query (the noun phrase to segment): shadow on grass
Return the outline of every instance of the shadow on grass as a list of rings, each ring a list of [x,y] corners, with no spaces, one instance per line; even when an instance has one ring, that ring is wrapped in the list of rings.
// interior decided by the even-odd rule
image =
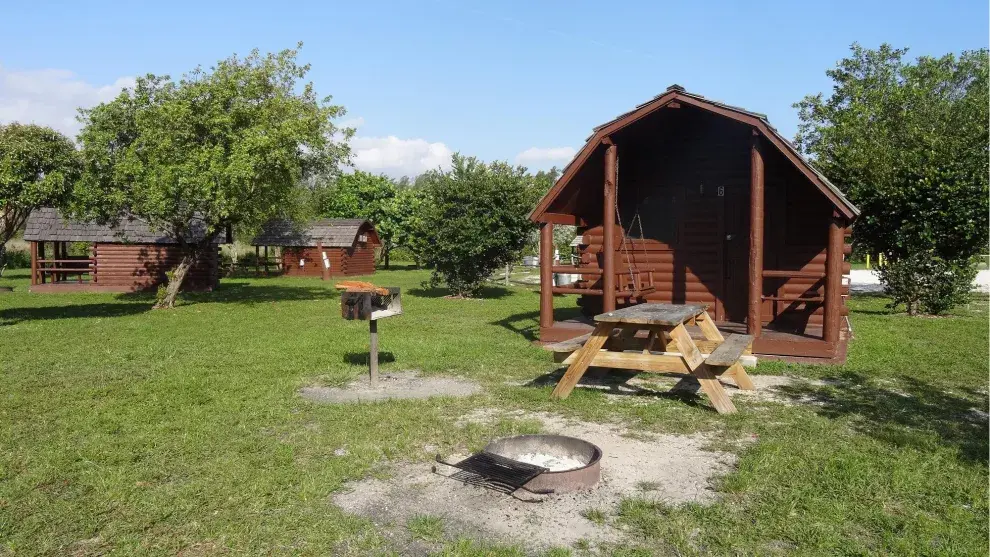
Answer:
[[[205,303],[241,304],[247,305],[268,302],[291,301],[328,300],[339,298],[339,294],[335,289],[325,286],[283,285],[240,283],[221,283],[217,288],[207,292],[201,291],[181,292],[177,301],[177,306]],[[119,294],[117,299],[129,301],[141,300],[147,303],[149,308],[154,302],[155,294],[147,291]]]
[[[629,380],[640,374],[636,371],[594,368],[589,368],[574,389],[601,392],[607,394],[634,397],[646,397],[658,399],[667,399],[682,402],[689,406],[704,406],[702,399],[694,390],[685,389],[667,390],[656,390],[635,385],[629,384]],[[562,367],[551,372],[539,376],[524,384],[523,387],[543,388],[556,386],[565,372],[565,368]],[[679,379],[683,376],[671,374],[671,378]]]
[[[491,324],[500,326],[521,335],[529,341],[534,341],[539,340],[539,320],[540,312],[538,310],[514,314],[497,321],[491,322]],[[569,320],[582,318],[581,308],[577,307],[567,308],[555,309],[554,313],[556,320]]]
[[[356,365],[369,365],[369,352],[349,352],[343,355],[343,361],[346,363]],[[380,351],[378,358],[379,363],[389,363],[397,361],[394,353],[387,351]]]
[[[37,320],[95,318],[112,318],[139,314],[151,310],[151,302],[110,302],[109,303],[75,304],[60,306],[30,307],[0,310],[0,325],[11,325],[23,322]]]
[[[958,449],[963,459],[986,465],[990,448],[988,441],[987,394],[969,388],[961,395],[950,393],[937,386],[914,378],[903,376],[890,387],[878,384],[862,374],[848,373],[828,380],[824,386],[811,384],[783,386],[781,392],[805,403],[811,402],[817,413],[830,418],[850,417],[858,431],[896,446],[912,446],[922,451],[936,437],[939,444]]]
[[[452,291],[446,288],[436,287],[425,288],[423,287],[413,288],[408,290],[408,295],[427,298],[440,298],[452,296]],[[485,286],[480,290],[478,294],[469,299],[479,300],[490,299],[500,299],[512,295],[512,290],[503,287],[491,286]]]

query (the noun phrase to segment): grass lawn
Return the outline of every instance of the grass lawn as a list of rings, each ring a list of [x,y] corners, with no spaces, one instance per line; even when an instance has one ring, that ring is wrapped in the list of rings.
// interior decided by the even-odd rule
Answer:
[[[846,366],[821,367],[765,363],[756,372],[833,379],[822,386],[792,387],[792,396],[814,402],[792,405],[736,400],[740,413],[721,417],[706,406],[669,399],[604,403],[602,393],[579,389],[565,402],[549,401],[550,389],[508,385],[552,371],[550,355],[530,344],[538,319],[538,295],[526,287],[490,288],[484,300],[447,300],[441,292],[420,289],[424,271],[378,272],[375,283],[402,286],[405,315],[380,322],[383,371],[408,369],[473,378],[485,387],[474,397],[337,406],[308,403],[295,394],[302,385],[344,383],[366,372],[367,323],[341,321],[337,297],[329,284],[310,279],[225,279],[217,292],[184,296],[175,311],[150,311],[150,296],[98,294],[30,295],[25,271],[13,271],[2,282],[17,288],[0,299],[0,555],[91,554],[264,554],[359,555],[390,551],[385,539],[367,520],[343,514],[329,499],[345,482],[376,473],[375,463],[390,459],[429,461],[433,454],[480,448],[488,438],[533,427],[513,420],[462,429],[450,427],[451,421],[479,406],[550,411],[596,421],[621,420],[644,430],[672,432],[712,431],[719,446],[739,452],[738,468],[718,481],[719,503],[671,507],[632,498],[596,517],[629,530],[627,544],[602,549],[611,554],[902,554],[987,555],[988,519],[988,318],[985,298],[945,319],[912,318],[888,312],[882,298],[854,298],[851,316],[856,335]],[[411,537],[436,543],[442,555],[522,554],[517,546],[492,547],[453,535],[442,521],[425,515],[405,525]],[[560,312],[573,311],[573,298],[558,298]],[[553,555],[584,554],[581,547],[556,550]]]

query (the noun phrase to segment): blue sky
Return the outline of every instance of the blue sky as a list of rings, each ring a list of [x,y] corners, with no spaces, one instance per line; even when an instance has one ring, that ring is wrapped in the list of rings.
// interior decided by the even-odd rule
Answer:
[[[654,96],[674,82],[705,96],[768,114],[772,123],[790,138],[797,128],[796,111],[790,106],[806,94],[829,90],[825,71],[846,54],[852,41],[874,48],[883,42],[910,47],[910,55],[941,54],[988,46],[988,3],[984,0],[929,2],[741,2],[737,3],[556,1],[520,2],[434,0],[363,2],[200,2],[10,2],[0,20],[0,121],[33,120],[74,133],[74,106],[110,98],[134,76],[146,73],[179,75],[190,68],[254,48],[277,50],[305,42],[300,59],[313,65],[310,76],[319,92],[346,106],[348,123],[358,125],[354,163],[365,169],[398,175],[414,174],[441,163],[453,151],[542,167],[565,164],[593,127]]]

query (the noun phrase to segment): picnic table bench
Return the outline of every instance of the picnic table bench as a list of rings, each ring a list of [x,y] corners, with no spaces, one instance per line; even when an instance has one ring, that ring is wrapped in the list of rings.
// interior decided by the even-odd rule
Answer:
[[[678,385],[687,385],[686,379],[694,377],[719,414],[737,411],[719,381],[719,377],[732,377],[740,389],[751,390],[755,387],[743,367],[743,360],[755,366],[755,358],[751,354],[752,336],[739,334],[722,335],[707,312],[708,304],[678,304],[648,303],[631,306],[595,316],[595,327],[592,333],[545,347],[564,357],[563,362],[569,366],[552,393],[554,398],[566,399],[589,367],[636,370],[645,372],[682,374],[687,375]],[[705,340],[693,340],[685,325],[697,325]],[[648,332],[644,344],[636,335],[641,331]]]

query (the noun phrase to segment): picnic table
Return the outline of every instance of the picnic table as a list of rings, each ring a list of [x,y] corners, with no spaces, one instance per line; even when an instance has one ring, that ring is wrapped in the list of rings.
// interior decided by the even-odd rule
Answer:
[[[682,304],[646,303],[631,306],[595,316],[595,327],[591,334],[546,347],[558,353],[570,353],[562,363],[570,365],[552,393],[555,398],[566,399],[589,367],[636,370],[646,372],[682,374],[688,376],[677,385],[688,385],[691,377],[696,378],[699,387],[709,398],[718,413],[731,413],[737,411],[719,381],[719,377],[732,377],[740,389],[751,391],[754,387],[740,360],[751,351],[753,336],[740,334],[722,335],[707,312],[708,304]],[[697,325],[705,340],[694,341],[687,329],[687,325]],[[648,331],[644,345],[636,335],[641,331]]]

